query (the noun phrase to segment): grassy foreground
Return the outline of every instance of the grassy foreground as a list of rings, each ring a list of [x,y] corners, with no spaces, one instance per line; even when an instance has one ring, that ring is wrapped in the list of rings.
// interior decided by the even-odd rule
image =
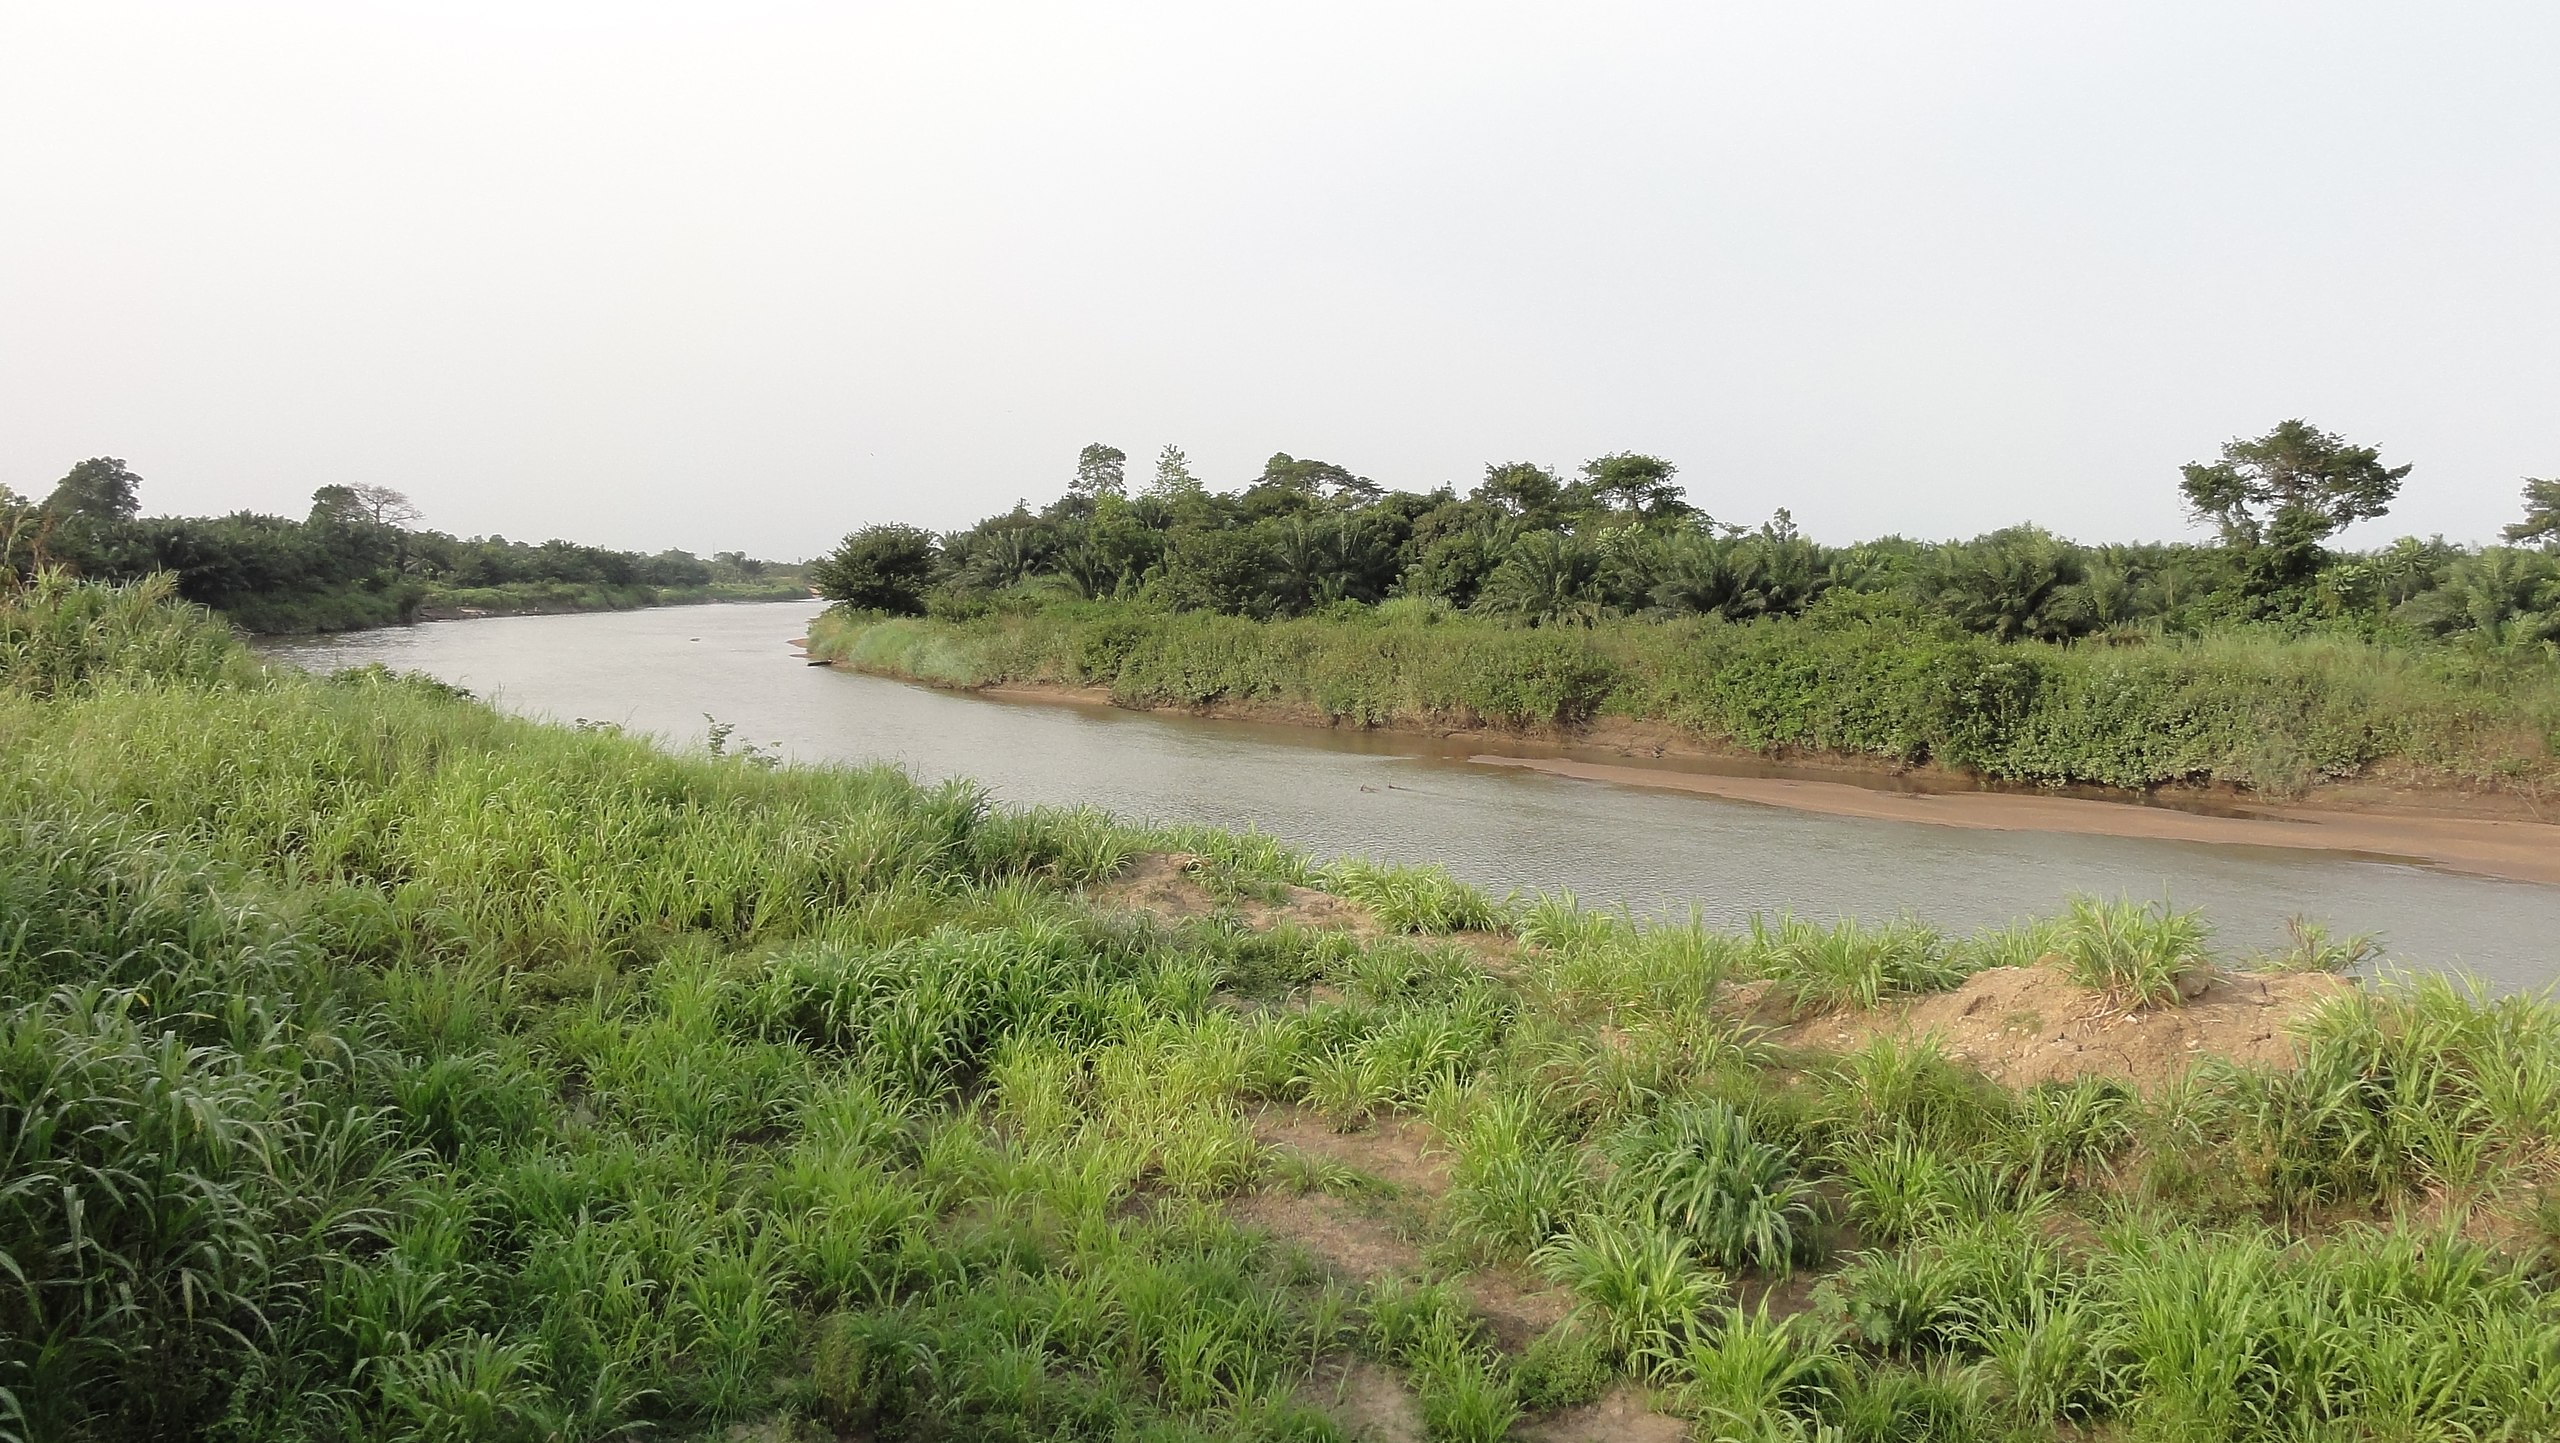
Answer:
[[[2403,781],[2539,791],[2560,780],[2560,672],[2535,653],[2420,651],[2342,638],[2232,634],[2119,648],[1988,641],[1920,616],[1848,610],[1759,622],[1618,620],[1585,627],[1516,628],[1406,601],[1278,622],[1096,602],[956,622],[833,609],[811,630],[812,653],[861,669],[945,685],[1034,684],[1101,686],[1130,707],[1278,706],[1348,725],[1473,725],[1566,731],[1609,718],[1662,724],[1714,745],[1838,755],[1895,765],[1933,764],[2000,779],[2145,788],[2171,783],[2224,782],[2280,793],[2382,770]]]
[[[1261,838],[1135,831],[1087,811],[999,811],[966,786],[921,787],[894,773],[666,755],[633,739],[514,721],[430,682],[369,672],[326,681],[260,671],[220,627],[163,596],[45,581],[0,603],[0,1434],[27,1439],[572,1439],[619,1437],[1344,1438],[1336,1380],[1363,1370],[1393,1379],[1428,1437],[1487,1440],[1629,1383],[1708,1439],[2535,1439],[2560,1435],[2560,1330],[2545,1196],[2560,1135],[2560,1013],[2434,983],[2350,994],[2307,1024],[2298,1071],[2213,1067],[2142,1093],[2094,1080],[2005,1092],[1922,1043],[1881,1041],[1849,1054],[1780,1051],[1724,1004],[1746,978],[1798,1013],[1868,1005],[2050,955],[2120,1007],[2172,1006],[2203,942],[2194,921],[2108,906],[1965,940],[1912,927],[1643,927],[1571,902],[1488,900],[1430,871],[1314,866]],[[1367,907],[1378,935],[1241,926],[1242,911],[1176,923],[1096,906],[1087,892],[1142,852],[1181,849],[1208,893],[1246,904],[1315,883]],[[1346,1271],[1239,1220],[1245,1197],[1320,1201],[1427,1239],[1412,1270]],[[1447,1185],[1421,1192],[1255,1135],[1265,1109],[1429,1136]],[[1574,1307],[1532,1340],[1487,1329],[1470,1278],[1542,1278]]]

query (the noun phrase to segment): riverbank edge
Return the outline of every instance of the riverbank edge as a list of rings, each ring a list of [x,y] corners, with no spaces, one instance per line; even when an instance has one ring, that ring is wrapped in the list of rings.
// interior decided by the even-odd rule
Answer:
[[[1780,769],[1801,779],[1931,795],[2073,799],[2116,806],[2162,808],[2210,815],[2327,812],[2448,820],[2491,820],[2560,824],[2560,807],[2534,792],[2463,786],[2381,768],[2358,778],[2321,781],[2303,795],[2277,796],[2223,783],[2172,783],[2142,790],[2091,783],[2057,786],[2002,781],[1929,761],[1907,766],[1880,765],[1863,755],[1782,747],[1765,752],[1703,738],[1667,723],[1606,715],[1576,726],[1524,727],[1440,717],[1398,715],[1376,723],[1354,723],[1304,702],[1225,698],[1205,703],[1132,703],[1116,697],[1108,687],[1018,680],[965,682],[861,664],[813,650],[806,636],[791,639],[813,664],[959,693],[1026,702],[1099,706],[1125,711],[1340,731],[1392,734],[1611,753],[1632,760],[1746,763]]]
[[[1361,731],[1467,743],[1463,760],[1577,779],[1708,796],[1830,816],[1987,830],[2039,832],[2323,852],[2543,885],[2560,885],[2560,825],[2531,810],[2531,798],[2394,787],[2370,780],[2338,783],[2300,799],[2261,799],[2228,787],[2128,790],[2005,787],[1936,767],[1892,772],[1842,757],[1769,756],[1705,743],[1661,724],[1615,721],[1580,729],[1525,729],[1403,720],[1352,728],[1310,706],[1273,702],[1226,702],[1185,706],[1130,706],[1102,687],[1020,683],[964,684],[865,668],[807,653],[811,663],[1000,702],[1098,708],[1320,730]],[[1759,775],[1682,770],[1661,762],[1746,762],[1768,770]],[[1594,761],[1573,753],[1613,753],[1625,762]]]
[[[653,588],[658,594],[646,600],[579,602],[544,597],[484,606],[424,601],[404,619],[354,619],[345,625],[318,625],[279,629],[263,629],[247,625],[229,614],[217,611],[239,631],[254,638],[350,634],[426,623],[510,617],[601,614],[700,605],[749,605],[811,600],[804,588],[771,588],[753,594],[703,595],[698,588]]]

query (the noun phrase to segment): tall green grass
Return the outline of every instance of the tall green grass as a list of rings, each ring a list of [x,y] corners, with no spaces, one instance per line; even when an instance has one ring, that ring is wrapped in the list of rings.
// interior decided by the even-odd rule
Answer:
[[[2560,1146],[2560,1012],[2423,978],[2352,990],[2307,1023],[2293,1069],[2213,1068],[2148,1094],[2098,1081],[2006,1092],[1928,1044],[1885,1039],[1848,1055],[1779,1052],[1734,1011],[1733,981],[1764,981],[1802,1008],[1859,1007],[2062,946],[2071,919],[1977,937],[1776,923],[1740,937],[1546,900],[1494,903],[1429,871],[1316,866],[1265,838],[1124,829],[1091,812],[995,810],[979,793],[875,770],[771,768],[509,719],[435,684],[372,672],[331,681],[262,673],[208,620],[154,595],[42,582],[0,601],[0,1435],[13,1439],[1344,1438],[1323,1382],[1358,1358],[1399,1378],[1430,1437],[1485,1440],[1625,1382],[1719,1438],[2545,1438],[2560,1430],[2560,1305],[2534,1231]],[[1377,908],[1388,934],[1364,937],[1113,914],[1086,893],[1140,850],[1188,850],[1236,886],[1331,884]],[[1423,1273],[1348,1274],[1235,1217],[1237,1195],[1295,1179],[1416,1238]],[[1446,1187],[1399,1188],[1257,1140],[1260,1109],[1318,1109],[1351,1129],[1397,1118]],[[1573,1317],[1527,1346],[1476,1315],[1467,1274],[1546,1281]],[[1498,979],[1446,931],[1508,930]]]
[[[1587,628],[1517,628],[1481,619],[1409,617],[1391,610],[1267,622],[1201,612],[1158,612],[1123,603],[1080,603],[960,622],[829,613],[812,628],[812,651],[858,668],[948,685],[1047,684],[1106,688],[1124,706],[1266,705],[1347,725],[1466,725],[1569,730],[1604,717],[1655,723],[1742,750],[1833,753],[1895,766],[1931,763],[1995,778],[2133,788],[2218,780],[2285,794],[2387,765],[2413,778],[2538,787],[2560,774],[2560,674],[2545,661],[2411,650],[2337,638],[2232,634],[2118,647],[1995,642],[1908,619],[1612,621]]]

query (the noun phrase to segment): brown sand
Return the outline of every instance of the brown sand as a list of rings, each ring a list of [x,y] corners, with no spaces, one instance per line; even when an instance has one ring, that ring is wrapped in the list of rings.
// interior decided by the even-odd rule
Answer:
[[[1552,1416],[1519,1424],[1514,1436],[1528,1443],[1678,1443],[1690,1437],[1690,1425],[1685,1420],[1654,1411],[1647,1405],[1643,1392],[1632,1385],[1619,1385],[1593,1404],[1562,1410]]]
[[[2560,885],[2560,825],[2516,820],[2346,812],[2299,805],[2262,804],[2245,807],[2246,815],[2219,815],[2090,799],[2020,793],[1887,791],[1841,782],[1793,778],[1732,776],[1568,759],[1482,754],[1472,761],[1590,780],[1715,796],[1836,816],[1991,830],[2038,831],[2337,852],[2373,858],[2428,863],[2463,872]]]
[[[1285,887],[1277,902],[1245,894],[1230,903],[1219,900],[1199,878],[1203,859],[1187,853],[1147,853],[1132,859],[1120,873],[1088,890],[1088,899],[1106,908],[1145,912],[1173,922],[1232,912],[1254,931],[1266,931],[1285,923],[1313,930],[1345,931],[1366,936],[1381,930],[1364,908],[1331,894],[1296,886]]]
[[[2245,1066],[2284,1065],[2294,1056],[2289,1029],[2326,1001],[2352,990],[2353,983],[2324,973],[2217,976],[2185,1005],[2130,1009],[2075,984],[2053,967],[1992,968],[1971,976],[1959,989],[1868,1012],[1818,1017],[1784,1028],[1774,1040],[1798,1047],[1852,1048],[1878,1035],[1935,1036],[1951,1057],[2012,1088],[2084,1077],[2107,1077],[2150,1092],[2213,1057]]]
[[[1358,1443],[1424,1443],[1427,1434],[1417,1401],[1394,1371],[1363,1358],[1323,1368],[1300,1390],[1302,1399],[1333,1416]]]

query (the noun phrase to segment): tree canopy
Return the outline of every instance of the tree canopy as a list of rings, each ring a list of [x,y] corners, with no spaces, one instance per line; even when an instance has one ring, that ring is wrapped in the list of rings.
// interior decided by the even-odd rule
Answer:
[[[2560,480],[2528,478],[2523,484],[2524,519],[2505,528],[2503,534],[2506,540],[2519,544],[2560,544]]]
[[[1072,493],[1089,497],[1124,494],[1126,453],[1120,449],[1097,442],[1084,446],[1078,455],[1075,478],[1070,487]]]
[[[920,614],[924,611],[925,593],[934,580],[938,559],[934,537],[923,529],[899,523],[868,526],[847,536],[839,546],[811,566],[809,576],[824,598],[856,607],[902,614]]]
[[[120,458],[98,457],[79,462],[58,482],[43,507],[55,515],[107,522],[129,521],[139,513],[141,479]]]
[[[2216,526],[2228,544],[2241,547],[2313,545],[2356,521],[2384,516],[2412,466],[2383,467],[2375,447],[2353,445],[2300,419],[2288,419],[2257,439],[2237,438],[2223,444],[2219,461],[2182,466],[2182,489],[2193,517]]]

